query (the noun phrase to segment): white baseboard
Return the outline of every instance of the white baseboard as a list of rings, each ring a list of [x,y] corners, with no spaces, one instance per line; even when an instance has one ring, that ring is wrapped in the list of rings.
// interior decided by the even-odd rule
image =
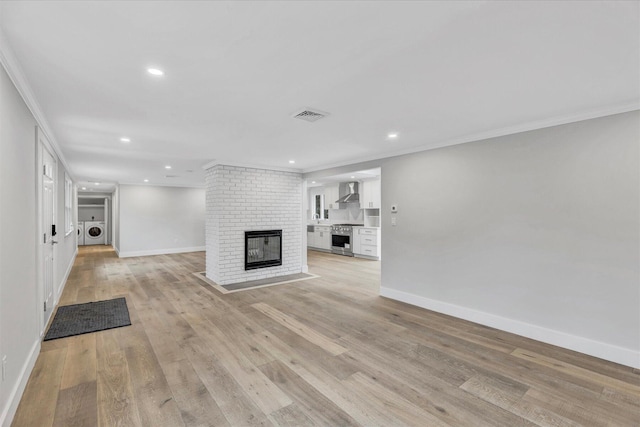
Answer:
[[[67,281],[76,259],[78,252],[77,245],[75,251],[68,265],[64,276],[56,291],[56,296],[54,306],[56,306],[59,301],[65,286],[66,286]]]
[[[5,427],[9,427],[12,422],[31,373],[35,365],[35,363],[40,352],[41,342],[39,337],[34,344],[27,359],[22,368],[18,380],[11,391],[4,407],[0,409],[3,411],[0,416],[0,426]]]
[[[117,256],[120,257],[120,252],[119,248],[114,245],[113,244],[114,251],[115,251]]]
[[[171,254],[192,252],[205,251],[205,246],[199,246],[197,247],[175,248],[141,251],[121,252],[117,252],[120,258],[133,257],[145,256]]]
[[[640,369],[640,352],[625,348],[535,325],[448,303],[385,287],[380,287],[380,295],[392,299],[473,322],[564,348],[635,368]]]

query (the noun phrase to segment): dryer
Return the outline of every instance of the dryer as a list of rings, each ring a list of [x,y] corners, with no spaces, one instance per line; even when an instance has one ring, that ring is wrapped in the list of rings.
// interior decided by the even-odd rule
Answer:
[[[78,246],[83,245],[85,245],[85,236],[84,221],[80,221],[78,222],[77,231],[77,244]]]
[[[105,225],[104,221],[85,221],[84,226],[85,231],[84,236],[84,245],[102,245],[106,244]]]

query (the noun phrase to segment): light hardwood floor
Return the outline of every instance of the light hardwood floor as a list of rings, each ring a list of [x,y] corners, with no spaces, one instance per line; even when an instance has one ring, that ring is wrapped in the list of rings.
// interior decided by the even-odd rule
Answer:
[[[64,305],[126,296],[133,326],[45,342],[14,419],[13,426],[243,426],[266,425],[297,426],[576,426],[640,426],[640,375],[632,369],[376,296],[379,288],[379,262],[309,252],[310,271],[322,277],[306,281],[223,295],[191,274],[204,270],[204,253],[118,259],[109,247],[82,247],[59,304]]]

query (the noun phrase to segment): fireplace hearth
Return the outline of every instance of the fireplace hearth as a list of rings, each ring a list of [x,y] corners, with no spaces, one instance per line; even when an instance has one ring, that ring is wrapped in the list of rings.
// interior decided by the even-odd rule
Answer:
[[[245,270],[250,270],[282,265],[282,230],[263,230],[259,231],[245,231]]]

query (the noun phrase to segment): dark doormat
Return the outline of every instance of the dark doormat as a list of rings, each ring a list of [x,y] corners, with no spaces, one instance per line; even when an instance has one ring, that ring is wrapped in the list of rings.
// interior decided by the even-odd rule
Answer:
[[[44,341],[89,333],[131,325],[128,308],[124,297],[109,300],[64,306],[59,307],[56,313],[52,323],[44,339]]]

